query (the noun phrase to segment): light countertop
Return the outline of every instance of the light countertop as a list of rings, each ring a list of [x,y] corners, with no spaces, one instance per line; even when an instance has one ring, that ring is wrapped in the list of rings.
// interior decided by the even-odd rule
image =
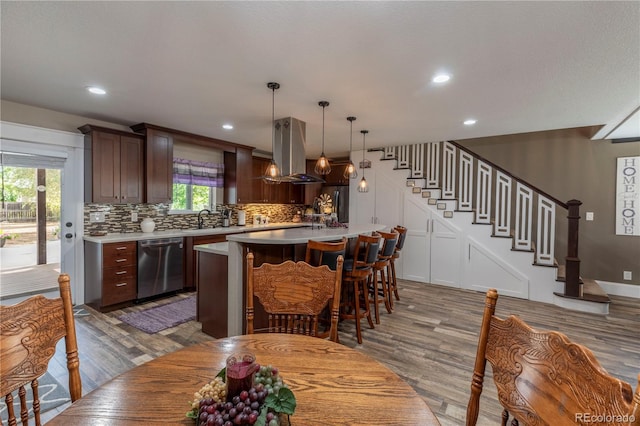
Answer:
[[[319,241],[329,241],[339,239],[343,237],[355,237],[360,234],[364,234],[385,229],[388,226],[380,224],[348,224],[348,227],[327,228],[309,227],[289,229],[280,229],[231,235],[227,237],[227,241],[249,244],[305,244],[311,239]]]
[[[215,243],[196,245],[193,248],[193,250],[208,253],[227,256],[229,247],[227,242],[218,242],[220,243]]]
[[[251,225],[209,228],[201,229],[186,229],[178,230],[156,231],[149,233],[138,232],[132,233],[113,233],[102,236],[96,236],[84,235],[83,240],[101,244],[106,243],[121,242],[178,237],[184,237],[210,235],[252,233],[257,231],[272,230],[286,228],[294,228],[311,226],[307,223],[280,222],[282,223],[271,223],[267,225],[259,225],[255,226]]]

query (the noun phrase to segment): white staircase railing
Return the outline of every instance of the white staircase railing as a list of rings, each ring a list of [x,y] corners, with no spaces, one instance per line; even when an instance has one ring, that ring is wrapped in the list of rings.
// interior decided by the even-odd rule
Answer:
[[[493,236],[513,238],[513,250],[535,251],[535,264],[555,267],[556,223],[556,206],[569,210],[568,219],[567,257],[565,295],[578,297],[579,291],[579,260],[577,252],[579,209],[580,202],[575,200],[565,203],[551,196],[453,141],[447,141],[382,148],[384,159],[396,159],[398,168],[410,169],[409,179],[424,179],[423,190],[439,189],[439,200],[457,200],[456,211],[475,211],[474,223],[493,224]],[[438,204],[436,200],[429,199],[429,204]]]

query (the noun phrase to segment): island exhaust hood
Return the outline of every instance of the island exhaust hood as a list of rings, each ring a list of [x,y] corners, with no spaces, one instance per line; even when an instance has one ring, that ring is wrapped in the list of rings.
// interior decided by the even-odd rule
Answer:
[[[273,159],[280,168],[282,177],[277,179],[281,182],[289,182],[294,184],[325,183],[323,179],[307,174],[306,169],[306,123],[293,117],[279,119],[274,121],[275,140],[274,145]]]

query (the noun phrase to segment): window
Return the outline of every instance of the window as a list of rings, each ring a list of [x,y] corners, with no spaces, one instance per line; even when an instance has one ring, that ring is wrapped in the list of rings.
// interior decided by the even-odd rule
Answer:
[[[216,189],[212,187],[197,185],[177,183],[174,182],[173,187],[173,197],[172,210],[191,211],[198,211],[205,209],[215,210],[216,202]]]
[[[222,195],[224,184],[223,180],[224,174],[224,164],[218,163],[180,158],[174,158],[173,163],[173,200],[171,210],[180,212],[197,211],[204,209],[215,210],[216,202]]]

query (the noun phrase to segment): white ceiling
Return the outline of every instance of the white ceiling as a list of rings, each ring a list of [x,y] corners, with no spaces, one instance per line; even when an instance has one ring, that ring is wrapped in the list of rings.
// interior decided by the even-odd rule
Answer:
[[[1,2],[1,99],[128,125],[145,122],[270,150],[272,93],[265,84],[274,80],[282,85],[275,95],[275,118],[292,116],[307,123],[307,156],[320,155],[323,112],[317,101],[330,101],[325,111],[325,152],[330,156],[345,155],[349,144],[349,115],[354,115],[354,148],[362,147],[361,129],[368,128],[367,147],[457,139],[596,125],[604,125],[597,137],[640,137],[640,2],[284,2]],[[438,86],[429,80],[441,70],[453,75],[449,83]],[[84,89],[89,85],[102,85],[109,93],[99,98]],[[462,120],[472,117],[479,121],[472,127],[462,126]],[[230,132],[220,128],[227,121],[236,127]],[[635,118],[621,125],[635,111]]]

